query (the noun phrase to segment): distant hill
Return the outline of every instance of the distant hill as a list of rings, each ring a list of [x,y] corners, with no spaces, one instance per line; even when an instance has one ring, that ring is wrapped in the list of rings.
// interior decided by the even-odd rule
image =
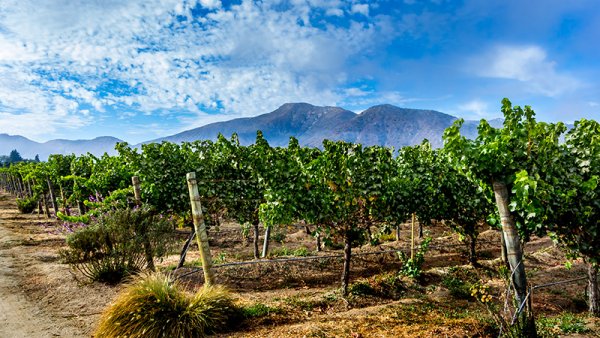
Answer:
[[[215,140],[220,132],[228,138],[233,133],[237,133],[242,144],[246,145],[254,143],[257,129],[261,131],[272,146],[286,146],[291,136],[296,137],[302,145],[321,147],[323,139],[341,140],[369,145],[379,145],[390,146],[398,149],[403,146],[419,144],[425,139],[429,140],[434,147],[441,147],[443,131],[458,118],[438,111],[402,108],[387,104],[372,107],[358,114],[339,107],[327,107],[316,106],[306,103],[287,103],[272,112],[249,118],[241,118],[223,122],[214,123],[173,135],[149,141],[145,143],[168,141],[177,143],[208,139]],[[100,137],[90,140],[53,140],[43,143],[39,143],[20,136],[0,134],[0,155],[8,155],[12,149],[17,149],[23,158],[33,159],[37,153],[41,160],[46,160],[49,155],[54,153],[67,154],[84,154],[88,152],[99,156],[104,153],[115,154],[114,145],[122,140],[112,137]],[[463,135],[472,138],[476,137],[478,121],[465,121],[462,129]],[[489,120],[491,125],[499,128],[502,124],[502,119]]]
[[[23,158],[32,159],[38,154],[41,160],[46,160],[50,154],[69,154],[73,153],[78,155],[90,152],[95,155],[101,155],[106,152],[110,154],[117,153],[114,149],[116,142],[124,142],[117,138],[105,136],[96,138],[91,140],[67,140],[59,139],[41,143],[30,140],[22,136],[4,134],[0,134],[0,155],[7,155],[15,148]]]
[[[237,133],[242,144],[252,144],[255,140],[257,130],[261,130],[266,138],[272,146],[287,146],[290,136],[296,137],[302,145],[319,147],[324,139],[341,140],[369,145],[378,145],[391,146],[397,149],[403,146],[419,144],[425,139],[429,140],[434,147],[441,147],[443,131],[458,118],[437,111],[401,108],[387,104],[372,107],[359,114],[337,107],[323,107],[302,103],[286,103],[274,111],[269,113],[250,118],[243,118],[214,123],[173,135],[153,140],[145,143],[166,141],[179,142],[209,139],[213,140],[221,133],[228,137],[233,133]],[[465,121],[462,130],[464,135],[470,138],[476,137],[478,121]],[[502,126],[502,118],[488,121],[494,126]]]
[[[149,141],[144,143],[160,142],[164,141],[179,142],[209,139],[215,140],[220,133],[228,137],[233,133],[237,133],[241,143],[246,145],[254,143],[257,130],[261,130],[271,146],[287,146],[290,135],[298,138],[301,144],[307,144],[306,140],[331,132],[342,122],[349,121],[357,115],[353,112],[337,107],[319,107],[304,103],[286,103],[273,112],[250,118],[241,118],[223,122],[217,122],[169,136]]]

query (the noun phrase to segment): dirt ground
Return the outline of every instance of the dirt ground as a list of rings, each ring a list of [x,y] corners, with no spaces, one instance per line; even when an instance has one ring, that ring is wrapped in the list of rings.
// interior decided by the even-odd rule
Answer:
[[[480,239],[481,269],[472,269],[467,265],[462,246],[454,234],[442,227],[431,228],[432,248],[426,255],[425,273],[419,281],[404,280],[402,295],[397,297],[359,296],[343,299],[337,291],[342,262],[337,257],[308,262],[222,267],[216,269],[219,282],[231,289],[240,304],[263,306],[268,312],[216,336],[220,337],[479,337],[496,336],[493,322],[486,308],[468,296],[456,298],[444,284],[449,273],[480,280],[501,290],[501,283],[496,272],[499,265],[498,232],[490,230],[483,232]],[[65,244],[61,224],[36,214],[24,215],[18,212],[13,197],[0,192],[0,338],[25,337],[91,337],[100,313],[114,298],[121,287],[81,281],[66,265],[59,262],[58,250]],[[600,336],[600,329],[596,321],[585,316],[584,281],[572,284],[541,289],[535,293],[534,308],[538,316],[552,317],[571,312],[584,319],[587,330],[585,334],[561,334],[560,337],[577,337]],[[530,282],[535,285],[584,276],[585,268],[581,261],[575,261],[571,269],[564,268],[565,256],[546,238],[532,240],[526,247],[527,267]],[[224,228],[212,234],[211,246],[216,263],[221,264],[250,258],[251,243],[235,230]],[[353,261],[352,282],[374,283],[374,276],[385,276],[398,269],[398,259],[392,254],[358,256]],[[314,251],[313,239],[300,229],[288,228],[271,249],[272,255],[284,255],[299,249]],[[408,239],[397,242],[389,241],[378,247],[366,246],[353,252],[361,253],[408,247]],[[182,278],[193,289],[201,284],[201,273],[194,273]],[[192,272],[198,256],[192,248],[187,260],[188,267],[177,273]],[[171,270],[178,257],[174,255],[159,264],[162,269]],[[319,254],[328,255],[339,253],[329,250]],[[408,238],[407,231],[403,228],[403,237]]]

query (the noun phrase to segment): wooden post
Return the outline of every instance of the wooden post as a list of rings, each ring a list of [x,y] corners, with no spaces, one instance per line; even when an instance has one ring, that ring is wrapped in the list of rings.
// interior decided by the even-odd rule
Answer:
[[[186,175],[186,177],[188,184],[193,220],[197,240],[200,251],[200,255],[205,281],[205,285],[210,286],[214,284],[214,274],[212,270],[212,260],[208,241],[208,237],[202,211],[200,197],[198,190],[195,172],[191,172]]]
[[[414,254],[415,242],[414,235],[415,227],[416,217],[415,213],[412,213],[411,232],[411,260],[414,260]]]
[[[53,209],[55,217],[56,217],[58,210],[56,198],[55,196],[53,187],[50,180],[48,179],[46,179],[49,190],[49,193],[50,197],[51,205]]]
[[[134,195],[135,201],[137,205],[141,205],[141,194],[140,181],[138,176],[133,176],[132,178],[132,182],[134,193]]]
[[[261,258],[265,258],[268,254],[269,245],[271,229],[272,228],[271,226],[267,226],[265,232],[265,236],[263,246],[262,255],[261,253]]]

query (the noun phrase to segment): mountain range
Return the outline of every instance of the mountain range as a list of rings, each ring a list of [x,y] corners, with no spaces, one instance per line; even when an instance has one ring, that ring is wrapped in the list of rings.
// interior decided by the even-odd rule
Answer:
[[[290,136],[296,137],[301,145],[319,147],[324,139],[340,140],[371,145],[391,146],[397,149],[403,146],[419,144],[425,139],[429,140],[434,147],[441,147],[443,131],[458,118],[438,111],[402,108],[387,104],[374,106],[358,114],[339,107],[324,107],[311,105],[307,103],[286,103],[273,112],[249,118],[241,118],[223,122],[217,122],[169,136],[149,141],[144,143],[168,141],[173,142],[180,142],[204,139],[216,139],[219,133],[228,136],[237,133],[241,143],[246,145],[255,142],[256,130],[261,130],[271,146],[287,146]],[[463,124],[462,133],[469,138],[476,137],[479,121],[468,121]],[[491,125],[498,127],[502,125],[502,118],[488,121]]]
[[[112,154],[116,154],[115,146],[117,142],[124,142],[117,138],[107,136],[99,137],[89,140],[76,140],[56,139],[41,143],[30,140],[22,136],[4,134],[0,134],[0,155],[8,155],[11,151],[16,149],[23,158],[28,159],[33,159],[37,154],[41,160],[46,160],[50,154],[71,154],[73,153],[77,155],[84,154],[89,152],[96,155],[100,155],[106,152]]]
[[[374,106],[358,114],[339,107],[326,107],[316,106],[306,103],[286,103],[274,111],[254,117],[233,119],[229,121],[213,123],[173,135],[148,141],[143,143],[170,141],[175,143],[206,139],[216,139],[219,133],[229,137],[233,132],[237,133],[241,143],[245,145],[255,142],[256,130],[261,130],[271,146],[287,146],[290,136],[296,137],[302,145],[319,147],[324,139],[340,140],[371,145],[391,146],[397,149],[403,146],[419,144],[425,139],[429,140],[434,147],[442,147],[442,132],[458,118],[447,114],[431,110],[401,108],[387,104]],[[99,137],[92,140],[54,140],[43,143],[38,143],[21,136],[12,136],[0,133],[0,154],[7,154],[16,148],[24,158],[33,158],[37,153],[43,161],[51,153],[71,153],[80,154],[88,152],[99,155],[105,152],[114,153],[114,145],[122,140],[111,137]],[[461,132],[469,138],[475,138],[479,121],[465,121]],[[489,121],[493,126],[501,126],[502,118]]]

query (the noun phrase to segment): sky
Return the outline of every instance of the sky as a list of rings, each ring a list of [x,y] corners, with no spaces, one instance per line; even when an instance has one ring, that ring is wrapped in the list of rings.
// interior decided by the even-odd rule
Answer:
[[[18,134],[40,142],[56,138],[85,139],[108,135],[135,143],[187,130],[213,122],[268,113],[288,102],[306,102],[316,105],[340,106],[358,113],[373,105],[390,104],[410,108],[431,109],[467,119],[500,118],[500,102],[505,96],[518,105],[531,105],[539,120],[571,122],[581,118],[600,120],[600,4],[595,0],[485,0],[446,1],[442,0],[275,0],[269,1],[165,0],[0,0],[0,133]]]

